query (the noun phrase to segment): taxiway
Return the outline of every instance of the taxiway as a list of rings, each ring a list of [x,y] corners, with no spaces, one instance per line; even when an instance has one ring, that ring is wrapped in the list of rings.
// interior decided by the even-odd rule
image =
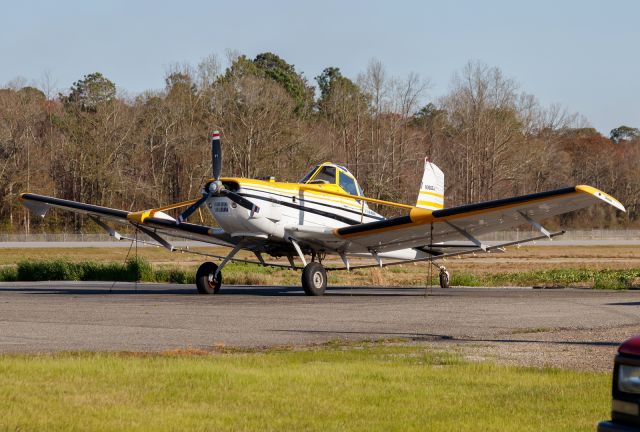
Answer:
[[[219,346],[257,347],[319,343],[335,339],[407,338],[421,340],[462,340],[495,341],[522,329],[553,328],[587,330],[640,324],[640,291],[604,291],[575,289],[543,290],[528,288],[454,288],[450,289],[398,288],[331,288],[324,297],[306,297],[298,287],[224,287],[218,296],[200,296],[192,285],[85,282],[18,282],[0,284],[0,352],[45,352],[87,350],[96,351],[160,351],[193,347],[204,349]]]

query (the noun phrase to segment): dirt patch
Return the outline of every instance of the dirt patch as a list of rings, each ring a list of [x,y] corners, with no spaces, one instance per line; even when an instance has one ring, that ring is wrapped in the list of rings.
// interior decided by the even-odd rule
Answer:
[[[610,372],[613,365],[613,360],[619,344],[630,337],[640,334],[640,324],[637,325],[596,329],[543,329],[519,330],[493,338],[483,339],[458,339],[433,342],[422,342],[438,350],[455,352],[472,361],[495,361],[502,364],[537,367],[550,367],[591,371]]]

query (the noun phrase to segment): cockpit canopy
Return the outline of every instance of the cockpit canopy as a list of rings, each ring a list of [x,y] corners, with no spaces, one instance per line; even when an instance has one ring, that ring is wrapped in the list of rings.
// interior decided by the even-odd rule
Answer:
[[[345,167],[331,163],[324,163],[313,168],[298,182],[305,184],[333,184],[337,185],[350,195],[363,196],[362,191],[355,178]]]

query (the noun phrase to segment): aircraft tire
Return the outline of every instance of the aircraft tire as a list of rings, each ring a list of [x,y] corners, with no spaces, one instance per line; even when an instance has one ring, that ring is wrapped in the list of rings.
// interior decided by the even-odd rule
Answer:
[[[218,266],[211,262],[204,262],[198,269],[196,275],[196,286],[199,294],[211,295],[219,292],[222,282],[222,273],[219,272],[216,280],[210,280],[209,278],[214,275],[218,268]]]
[[[443,288],[450,288],[450,276],[448,271],[444,269],[440,271],[439,277],[440,287]]]
[[[302,286],[306,295],[313,296],[321,296],[324,294],[327,284],[327,276],[326,271],[320,263],[316,262],[310,262],[304,268],[302,274]]]

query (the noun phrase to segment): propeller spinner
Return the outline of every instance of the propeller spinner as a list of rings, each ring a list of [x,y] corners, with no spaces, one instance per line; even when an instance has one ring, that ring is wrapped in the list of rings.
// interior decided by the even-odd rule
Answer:
[[[202,197],[197,201],[186,209],[178,218],[179,223],[185,222],[209,197],[225,196],[239,205],[251,211],[252,214],[259,212],[259,207],[252,203],[252,202],[236,193],[226,189],[220,180],[222,160],[222,153],[220,135],[219,131],[212,132],[211,149],[212,169],[213,179],[205,184],[202,191]]]

